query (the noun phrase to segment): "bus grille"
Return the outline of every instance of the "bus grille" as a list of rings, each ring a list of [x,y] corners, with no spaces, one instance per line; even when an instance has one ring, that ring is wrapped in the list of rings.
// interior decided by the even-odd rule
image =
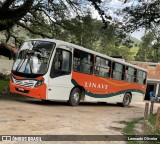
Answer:
[[[36,81],[32,80],[20,80],[13,78],[14,83],[21,86],[30,87],[34,87],[36,83]]]

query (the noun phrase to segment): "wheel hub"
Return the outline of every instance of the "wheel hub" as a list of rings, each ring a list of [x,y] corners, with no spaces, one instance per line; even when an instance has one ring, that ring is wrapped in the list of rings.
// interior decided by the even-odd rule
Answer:
[[[73,97],[74,102],[78,102],[79,98],[79,93],[75,93]]]
[[[126,96],[124,100],[126,105],[128,105],[129,101],[130,101],[128,96]]]

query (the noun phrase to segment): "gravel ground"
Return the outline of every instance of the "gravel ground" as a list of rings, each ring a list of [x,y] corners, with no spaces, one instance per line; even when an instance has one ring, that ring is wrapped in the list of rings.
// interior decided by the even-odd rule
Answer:
[[[125,125],[118,122],[121,121],[129,121],[135,118],[143,117],[144,109],[145,102],[137,103],[133,103],[130,107],[126,108],[121,107],[114,104],[96,103],[81,103],[78,107],[74,107],[68,106],[66,102],[49,102],[47,103],[40,100],[32,99],[19,96],[11,95],[13,96],[7,96],[7,94],[0,94],[0,135],[39,135],[37,134],[44,135],[122,135],[122,130]],[[155,104],[154,111],[157,111],[158,104]],[[109,143],[107,142],[91,142],[93,143]],[[123,142],[109,142],[112,143],[125,143]],[[83,143],[85,142],[72,142],[75,143]],[[52,142],[44,142],[47,143],[54,143]],[[62,143],[62,142],[57,142],[55,143]],[[64,144],[69,142],[63,142]],[[90,143],[90,142],[86,142],[86,143]]]

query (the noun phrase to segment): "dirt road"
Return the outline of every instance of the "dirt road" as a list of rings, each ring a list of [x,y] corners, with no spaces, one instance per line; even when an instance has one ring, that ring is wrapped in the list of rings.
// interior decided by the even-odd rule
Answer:
[[[143,116],[145,103],[133,103],[129,108],[125,108],[112,104],[87,103],[81,103],[78,107],[74,107],[68,106],[66,102],[52,102],[46,103],[40,100],[24,98],[13,96],[8,98],[4,93],[0,99],[0,135],[5,135],[14,134],[12,135],[20,134],[18,135],[27,134],[36,135],[41,134],[41,135],[45,134],[52,135],[66,135],[70,134],[79,135],[77,134],[84,135],[117,135],[122,134],[122,129],[125,125],[119,123],[119,121],[128,121],[134,118],[138,118]],[[155,106],[155,110],[157,110],[158,103]]]

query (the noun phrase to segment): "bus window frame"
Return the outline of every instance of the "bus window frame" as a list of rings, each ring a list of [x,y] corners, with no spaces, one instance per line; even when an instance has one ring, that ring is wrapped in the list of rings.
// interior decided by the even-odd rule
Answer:
[[[55,52],[53,57],[50,71],[50,78],[54,78],[66,75],[70,75],[72,72],[72,65],[73,61],[72,63],[73,59],[72,61],[72,55],[73,55],[71,51],[60,47],[56,47],[58,48],[55,48]],[[69,62],[70,60],[70,66],[69,64],[70,71],[66,72],[68,71],[62,71],[54,69],[53,64],[54,60],[57,50],[58,49],[59,49],[63,51],[66,51],[70,53],[70,57]],[[55,75],[54,72],[55,70],[58,71],[61,73],[59,74],[61,75]]]
[[[111,63],[112,67],[111,72],[111,79],[121,81],[125,81],[126,72],[125,74],[126,69],[126,65],[122,63],[116,61],[112,61],[112,65]],[[112,68],[115,67],[115,63],[117,63],[121,65],[122,65],[122,72],[117,71],[117,72],[122,73],[121,79],[122,78],[121,80],[120,80],[113,77],[113,73],[115,70]],[[114,65],[114,66],[113,67],[113,65]]]
[[[137,83],[137,74],[139,69],[136,68],[128,65],[126,65],[126,67],[125,71],[126,75],[125,73],[125,81],[129,83]],[[129,67],[135,69],[136,71],[136,76],[135,74],[133,75],[130,76],[134,76],[134,81],[130,81],[132,82],[126,80],[126,76],[128,73],[128,72],[126,73],[127,70],[128,71],[127,67],[128,69]],[[135,71],[133,72],[135,73]],[[129,74],[129,75],[130,75],[131,74]]]
[[[146,85],[147,81],[147,72],[140,69],[138,69],[137,74],[137,79],[136,83],[142,85]],[[145,78],[142,77],[144,76],[140,77],[138,75],[139,71],[143,71],[141,72],[145,73]],[[138,80],[138,78],[143,78],[143,83],[139,83]]]
[[[110,78],[111,74],[111,69],[112,61],[109,59],[102,57],[98,55],[95,55],[94,60],[94,75],[98,77],[109,78]],[[96,58],[99,57],[101,59],[107,60],[108,62],[108,69],[109,69],[107,74],[108,76],[107,77],[99,75],[98,76],[95,72],[95,67],[103,68],[107,70],[107,68],[101,66],[101,64],[100,62],[100,66],[96,65]],[[101,60],[99,61],[101,62]],[[99,71],[100,71],[100,70],[99,69]]]
[[[94,75],[94,62],[95,64],[94,57],[95,55],[91,53],[83,51],[84,50],[80,50],[76,48],[74,48],[73,53],[73,60],[72,64],[73,62],[72,66],[72,70],[75,72],[82,73],[83,74]],[[92,73],[87,73],[80,71],[76,71],[74,67],[74,58],[75,50],[79,50],[78,51],[86,53],[91,55],[92,59],[92,65],[91,65],[88,63],[83,62],[83,64],[86,64],[92,66]],[[82,62],[81,61],[81,55],[83,54],[80,54],[80,67]]]

